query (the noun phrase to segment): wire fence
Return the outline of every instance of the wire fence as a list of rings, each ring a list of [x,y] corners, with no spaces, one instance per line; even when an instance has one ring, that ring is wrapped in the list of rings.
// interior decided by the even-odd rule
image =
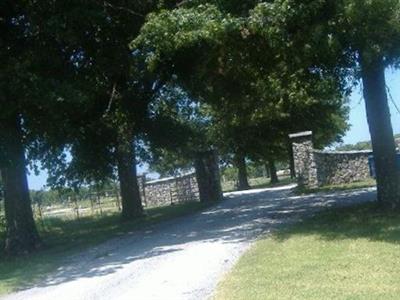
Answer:
[[[122,210],[121,198],[119,189],[100,190],[93,192],[60,194],[50,201],[46,201],[38,200],[33,196],[32,207],[35,220],[44,224],[43,220],[50,218],[67,219],[79,219],[92,216],[103,216],[116,213]],[[145,178],[139,177],[138,180],[142,203],[145,208],[171,205],[183,202],[195,201],[199,200],[198,188],[196,179],[194,174],[188,174],[183,176],[167,178],[146,182]],[[0,226],[5,225],[4,201],[0,194]]]

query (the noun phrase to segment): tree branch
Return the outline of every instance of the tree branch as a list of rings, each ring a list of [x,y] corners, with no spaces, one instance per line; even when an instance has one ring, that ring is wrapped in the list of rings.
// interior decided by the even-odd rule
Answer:
[[[117,95],[116,84],[117,83],[114,83],[112,91],[108,105],[106,110],[103,116],[107,116],[111,109],[112,104]]]
[[[103,1],[105,7],[107,7],[111,8],[115,10],[118,10],[126,12],[135,16],[137,16],[142,18],[146,17],[143,14],[136,12],[126,7],[120,6],[116,6],[112,4],[107,1]]]

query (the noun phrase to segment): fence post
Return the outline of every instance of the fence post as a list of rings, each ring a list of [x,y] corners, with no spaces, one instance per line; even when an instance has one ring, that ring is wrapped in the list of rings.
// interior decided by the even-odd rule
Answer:
[[[101,202],[100,195],[98,191],[96,191],[96,195],[97,203],[100,211],[100,215],[101,217],[103,213],[102,212]]]
[[[73,200],[73,201],[75,205],[74,209],[75,209],[77,219],[79,220],[80,217],[79,212],[79,208],[77,199],[75,194],[74,193]]]
[[[93,196],[92,198],[93,194],[91,193],[89,193],[89,197],[91,206],[91,212],[93,216],[94,214],[94,209]]]

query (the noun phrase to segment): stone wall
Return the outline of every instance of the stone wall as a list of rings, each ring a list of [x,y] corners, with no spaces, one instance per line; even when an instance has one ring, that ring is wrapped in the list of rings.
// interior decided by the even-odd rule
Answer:
[[[372,151],[350,151],[346,152],[330,151],[321,151],[313,149],[312,136],[312,132],[302,132],[304,133],[293,134],[289,136],[292,142],[293,154],[295,165],[296,175],[299,186],[304,186],[309,188],[313,188],[319,186],[337,184],[345,184],[364,180],[370,178],[370,174],[368,162],[368,158]]]
[[[187,175],[162,179],[146,182],[144,180],[138,179],[140,186],[143,205],[146,207],[150,207],[161,206],[190,201],[199,201],[199,191],[195,173]]]
[[[317,167],[317,177],[319,185],[330,185],[350,183],[364,180],[370,178],[370,173],[368,161],[368,157],[373,153],[370,151],[360,151],[338,152],[329,152],[319,151],[315,150],[314,153],[315,162]]]

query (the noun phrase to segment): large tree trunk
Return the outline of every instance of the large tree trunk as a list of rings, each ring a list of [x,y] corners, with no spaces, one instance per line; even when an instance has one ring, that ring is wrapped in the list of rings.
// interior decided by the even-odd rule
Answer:
[[[364,91],[363,90],[366,105],[367,117],[370,131],[375,163],[377,182],[378,200],[384,207],[393,208],[400,208],[400,173],[396,161],[396,150],[391,122],[387,96],[383,61],[381,57],[372,62],[362,60],[362,76]]]
[[[270,182],[271,184],[275,184],[279,182],[278,175],[277,177],[277,172],[274,160],[270,159],[268,160],[268,164],[270,175]]]
[[[1,125],[4,126],[0,133],[2,145],[0,147],[3,153],[1,153],[1,177],[3,181],[4,189],[5,210],[6,224],[6,235],[5,250],[8,255],[17,255],[31,252],[40,247],[41,243],[34,221],[26,173],[26,162],[22,138],[21,120],[16,114],[4,120]]]
[[[263,166],[265,166],[264,170],[265,168],[265,176],[263,177],[270,178],[271,176],[269,166],[267,163]]]
[[[121,138],[116,150],[118,175],[119,177],[121,198],[122,210],[121,215],[123,220],[131,220],[143,215],[143,208],[137,179],[136,162],[135,154],[133,142],[129,139]]]
[[[197,153],[195,160],[196,177],[199,189],[200,201],[204,203],[210,202],[214,202],[219,201],[223,199],[218,162],[218,157],[215,151],[209,151],[205,152]]]
[[[235,163],[238,171],[238,190],[246,190],[250,189],[250,186],[248,182],[248,177],[246,164],[245,157],[242,155],[237,154],[235,159]]]

